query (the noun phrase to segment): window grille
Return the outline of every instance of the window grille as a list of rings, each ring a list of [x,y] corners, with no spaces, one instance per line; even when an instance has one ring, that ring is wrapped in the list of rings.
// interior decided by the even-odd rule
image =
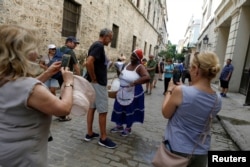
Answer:
[[[133,36],[132,49],[132,53],[134,51],[136,47],[136,43],[137,37],[135,36]]]
[[[81,9],[81,5],[80,5],[75,2],[71,0],[64,0],[63,16],[62,31],[62,36],[66,37],[69,36],[76,36],[78,27],[79,25],[80,15]]]
[[[117,25],[113,24],[113,29],[112,27],[113,34],[113,38],[111,43],[111,47],[114,48],[118,47],[117,46],[117,43],[119,31],[119,27]]]

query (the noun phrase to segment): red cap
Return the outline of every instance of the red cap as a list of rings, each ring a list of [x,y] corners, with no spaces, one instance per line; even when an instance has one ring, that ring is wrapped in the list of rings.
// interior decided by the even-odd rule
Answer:
[[[143,57],[143,53],[142,49],[136,49],[132,52],[134,53],[135,53],[135,54],[140,61],[141,61],[141,60]]]

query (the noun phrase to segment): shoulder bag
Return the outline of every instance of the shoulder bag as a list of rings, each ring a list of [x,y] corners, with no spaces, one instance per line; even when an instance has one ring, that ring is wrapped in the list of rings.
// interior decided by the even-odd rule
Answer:
[[[187,167],[190,160],[197,146],[199,141],[204,133],[201,133],[199,138],[196,143],[190,156],[186,157],[181,156],[176,154],[171,151],[171,147],[168,142],[169,141],[163,141],[157,151],[154,157],[152,162],[153,166],[158,167]],[[215,108],[215,106],[217,103],[218,96],[216,93],[216,99],[213,107],[205,124],[203,132],[205,132],[208,127],[210,128],[212,120],[212,114]],[[204,136],[203,141],[204,141],[206,136]],[[167,146],[168,148],[165,147]]]

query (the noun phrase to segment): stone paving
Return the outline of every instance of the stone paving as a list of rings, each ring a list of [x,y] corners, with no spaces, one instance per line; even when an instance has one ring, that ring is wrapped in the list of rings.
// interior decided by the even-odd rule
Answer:
[[[135,124],[132,128],[132,134],[127,137],[121,137],[118,133],[113,134],[108,131],[114,126],[114,123],[110,122],[110,118],[114,99],[109,99],[109,110],[107,122],[107,129],[108,135],[113,141],[117,143],[118,147],[114,149],[108,149],[98,145],[98,139],[86,143],[83,139],[86,133],[86,116],[79,116],[71,115],[72,120],[68,122],[58,122],[54,116],[51,129],[54,140],[49,143],[49,167],[124,167],[152,167],[151,162],[156,150],[159,145],[163,135],[167,120],[162,117],[161,111],[161,107],[164,96],[162,95],[163,89],[163,81],[158,81],[157,86],[153,91],[151,95],[145,95],[145,120],[144,124]],[[231,140],[217,119],[214,119],[212,131],[212,141],[211,150],[238,150],[237,146]],[[98,116],[96,112],[94,123],[94,131],[99,133],[98,122]]]

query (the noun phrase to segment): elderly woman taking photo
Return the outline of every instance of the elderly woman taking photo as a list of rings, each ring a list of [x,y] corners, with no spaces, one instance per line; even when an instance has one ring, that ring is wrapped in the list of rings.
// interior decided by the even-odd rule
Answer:
[[[210,127],[211,121],[221,109],[221,99],[211,87],[211,81],[217,74],[220,70],[220,66],[218,58],[216,54],[212,52],[205,52],[201,53],[195,53],[190,64],[190,73],[192,81],[192,86],[179,85],[175,86],[171,80],[162,106],[162,113],[165,118],[169,119],[165,131],[165,140],[166,148],[171,148],[171,152],[186,157],[191,157],[189,161],[188,167],[205,167],[207,162],[207,156],[210,145],[211,138],[210,133]]]
[[[73,73],[65,69],[61,69],[65,84],[65,87],[61,93],[61,100],[52,94],[46,86],[42,83],[48,79],[54,74],[60,70],[61,63],[57,62],[53,64],[42,74],[35,79],[34,70],[32,64],[38,55],[38,41],[39,37],[37,31],[14,25],[0,25],[0,90],[1,94],[0,99],[0,151],[0,166],[32,166],[47,167],[47,156],[48,138],[52,115],[61,116],[69,114],[71,110],[73,98]]]

